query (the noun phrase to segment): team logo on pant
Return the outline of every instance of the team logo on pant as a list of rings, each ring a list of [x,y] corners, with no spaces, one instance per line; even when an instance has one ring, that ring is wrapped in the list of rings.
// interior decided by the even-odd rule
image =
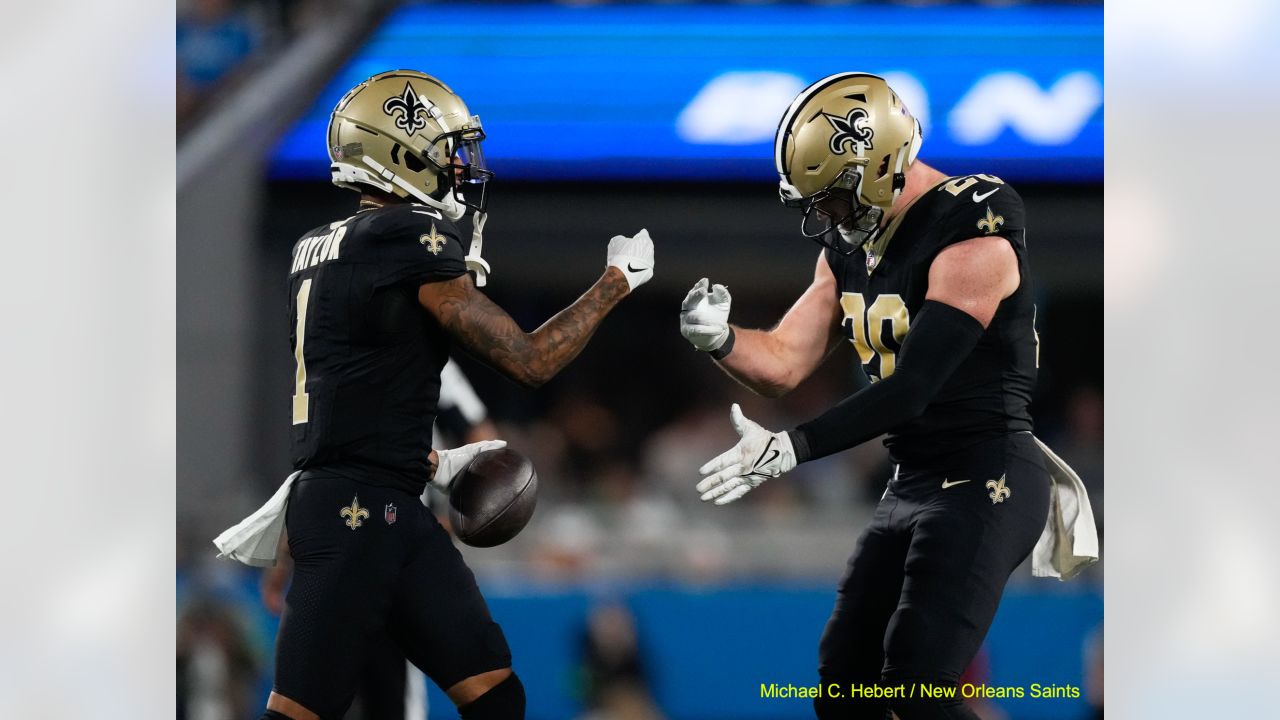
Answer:
[[[997,480],[990,480],[985,483],[986,487],[992,491],[989,496],[994,504],[1000,503],[1011,496],[1011,490],[1006,485],[1007,474],[1002,476]]]
[[[363,520],[369,518],[370,514],[368,510],[360,506],[358,502],[358,496],[354,496],[351,505],[341,508],[340,513],[340,517],[348,518],[344,524],[354,530],[362,526]]]
[[[396,523],[397,511],[396,505],[388,503],[384,509],[384,520],[389,525]]]

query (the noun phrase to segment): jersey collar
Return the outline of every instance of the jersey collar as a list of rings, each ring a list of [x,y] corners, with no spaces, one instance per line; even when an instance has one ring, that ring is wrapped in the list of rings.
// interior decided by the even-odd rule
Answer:
[[[866,255],[866,271],[869,278],[879,266],[890,243],[909,212],[919,200],[945,183],[951,181],[954,177],[945,177],[922,192],[902,209],[889,223],[881,233],[865,242],[862,247]]]

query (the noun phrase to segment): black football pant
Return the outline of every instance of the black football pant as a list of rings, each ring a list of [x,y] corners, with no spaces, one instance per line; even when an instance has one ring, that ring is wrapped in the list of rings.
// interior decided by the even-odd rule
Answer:
[[[921,699],[920,685],[956,688],[959,678],[977,652],[992,621],[1007,579],[1036,543],[1048,517],[1050,481],[1031,433],[1019,433],[984,443],[924,467],[900,466],[859,541],[839,587],[836,603],[821,640],[819,672],[825,688],[834,683],[844,696],[815,699],[815,711],[822,720],[884,719],[891,708],[902,720],[941,718],[976,718],[956,694],[950,701]],[[849,691],[855,686],[903,687],[907,698],[877,699]]]
[[[406,720],[424,715],[426,702],[420,676],[409,664],[397,643],[385,634],[369,648],[369,658],[360,675],[353,709],[359,708],[358,720]],[[419,706],[411,709],[410,702],[415,703]]]
[[[350,704],[374,648],[388,635],[408,659],[444,690],[470,676],[511,666],[511,656],[503,632],[493,620],[473,576],[446,531],[416,497],[402,490],[368,485],[310,470],[293,484],[285,521],[295,570],[277,640],[274,690],[329,720],[340,720]]]

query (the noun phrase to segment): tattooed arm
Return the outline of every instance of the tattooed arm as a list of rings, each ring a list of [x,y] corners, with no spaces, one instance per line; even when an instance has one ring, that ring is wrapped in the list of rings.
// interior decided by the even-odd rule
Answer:
[[[538,387],[552,378],[579,354],[604,318],[629,293],[630,285],[623,271],[611,266],[587,292],[532,333],[524,332],[508,314],[477,289],[469,275],[420,286],[418,295],[420,304],[427,309],[450,335],[472,354],[522,386]]]

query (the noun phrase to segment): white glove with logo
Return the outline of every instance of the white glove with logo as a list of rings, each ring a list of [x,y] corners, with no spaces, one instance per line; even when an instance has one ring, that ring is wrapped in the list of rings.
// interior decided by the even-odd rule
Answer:
[[[438,460],[435,471],[430,483],[443,493],[448,493],[458,474],[480,453],[506,447],[507,442],[503,440],[485,440],[451,449],[437,450]]]
[[[610,240],[607,251],[607,265],[616,267],[624,274],[631,292],[652,278],[654,273],[654,245],[645,228],[632,237],[615,236]]]
[[[699,351],[713,351],[721,347],[729,336],[730,331],[728,321],[731,303],[731,295],[724,285],[719,284],[709,287],[709,280],[703,277],[689,292],[682,304],[680,316],[680,333]]]
[[[780,476],[796,466],[796,457],[789,435],[785,432],[773,433],[745,417],[736,402],[731,409],[731,422],[741,437],[737,445],[704,465],[698,471],[704,478],[695,486],[703,501],[714,500],[716,505],[724,505],[736,500],[768,479]]]

